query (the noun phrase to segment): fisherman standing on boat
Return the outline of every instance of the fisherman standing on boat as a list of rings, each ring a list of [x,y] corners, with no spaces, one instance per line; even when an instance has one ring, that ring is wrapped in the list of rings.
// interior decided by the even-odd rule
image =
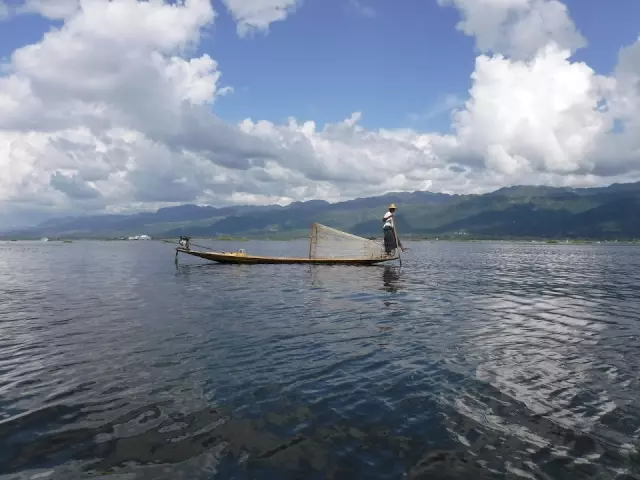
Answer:
[[[386,254],[391,255],[399,247],[402,251],[406,251],[397,237],[394,220],[394,214],[396,210],[396,206],[392,203],[383,218],[384,245]]]

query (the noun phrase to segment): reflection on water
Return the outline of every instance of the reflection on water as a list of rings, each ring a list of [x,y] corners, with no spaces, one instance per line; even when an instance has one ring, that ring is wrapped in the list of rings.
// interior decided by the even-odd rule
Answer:
[[[389,266],[384,266],[382,275],[384,290],[390,293],[396,293],[398,290],[403,288],[403,287],[400,281],[400,269]]]
[[[631,447],[640,430],[639,378],[640,250],[629,247],[416,243],[401,266],[218,265],[184,260],[174,266],[172,248],[153,242],[77,242],[63,246],[17,242],[0,246],[0,439],[0,478],[151,478],[155,479],[264,478],[589,478],[608,479],[639,478]],[[305,243],[247,243],[247,251],[277,255],[305,249]]]

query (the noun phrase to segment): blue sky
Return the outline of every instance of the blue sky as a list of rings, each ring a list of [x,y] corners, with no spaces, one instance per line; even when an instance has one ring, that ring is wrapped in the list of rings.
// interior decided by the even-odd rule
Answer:
[[[202,48],[212,50],[223,72],[223,80],[239,87],[237,93],[219,103],[218,112],[224,116],[240,118],[253,110],[252,117],[281,121],[290,115],[300,118],[314,119],[320,123],[344,118],[354,111],[363,111],[363,127],[392,127],[408,124],[408,114],[425,112],[447,94],[462,94],[470,85],[469,75],[474,65],[473,40],[455,31],[458,14],[454,9],[443,9],[431,2],[412,0],[403,2],[402,8],[393,8],[390,1],[370,1],[377,14],[371,19],[349,8],[340,0],[308,1],[286,21],[272,24],[269,34],[244,41],[235,35],[235,27],[225,11],[212,39]]]
[[[200,45],[200,53],[206,52],[219,62],[223,85],[231,85],[236,89],[232,95],[219,99],[215,110],[222,118],[234,122],[247,117],[283,122],[291,115],[300,120],[313,119],[320,125],[345,118],[355,111],[363,111],[362,126],[369,128],[411,127],[420,130],[448,131],[449,119],[441,107],[448,97],[466,99],[476,54],[473,39],[456,30],[455,26],[460,18],[457,9],[439,7],[434,0],[360,0],[361,4],[375,10],[375,16],[365,16],[345,0],[305,0],[301,7],[284,21],[272,23],[268,34],[256,34],[248,38],[239,38],[235,23],[220,1],[213,2],[219,17]],[[618,50],[637,39],[640,2],[636,0],[616,0],[612,3],[593,0],[567,0],[570,14],[590,44],[574,57],[586,62],[600,73],[609,73],[615,64]],[[1,25],[0,34],[0,54],[5,57],[15,48],[38,40],[52,24],[39,16],[21,16]]]

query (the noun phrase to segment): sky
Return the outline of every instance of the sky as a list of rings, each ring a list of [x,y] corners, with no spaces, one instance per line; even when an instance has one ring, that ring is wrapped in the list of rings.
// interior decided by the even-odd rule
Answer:
[[[640,3],[636,0],[384,0],[110,0],[0,0],[0,230],[32,224],[56,216],[145,211],[185,203],[214,205],[286,203],[315,199],[338,201],[390,192],[424,190],[449,193],[483,193],[505,186],[523,184],[582,187],[640,180]]]

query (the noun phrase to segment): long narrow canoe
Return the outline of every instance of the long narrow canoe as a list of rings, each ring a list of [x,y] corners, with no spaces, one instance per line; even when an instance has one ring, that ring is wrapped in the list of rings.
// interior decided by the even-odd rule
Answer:
[[[397,249],[394,255],[385,255],[382,243],[367,239],[314,222],[309,236],[309,257],[276,257],[248,255],[243,249],[236,252],[221,252],[198,250],[192,250],[190,243],[190,237],[180,236],[180,246],[176,248],[176,261],[179,252],[220,263],[245,264],[313,264],[336,265],[371,265],[395,260],[400,258]],[[322,252],[334,252],[342,250],[344,257],[325,256]]]
[[[175,253],[180,252],[215,262],[229,264],[314,264],[337,265],[372,265],[399,259],[397,255],[388,257],[360,259],[354,258],[315,258],[293,257],[281,257],[259,256],[249,255],[243,252],[224,252],[202,251],[177,247]]]

